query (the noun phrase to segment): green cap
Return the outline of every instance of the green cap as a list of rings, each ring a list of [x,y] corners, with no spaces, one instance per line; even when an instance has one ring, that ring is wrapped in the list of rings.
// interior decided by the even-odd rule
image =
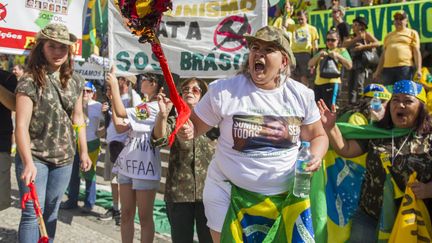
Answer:
[[[37,40],[42,40],[44,39],[51,40],[64,44],[68,45],[72,45],[77,41],[77,37],[69,32],[67,27],[65,25],[57,23],[51,23],[44,27],[41,31],[39,31],[36,37]]]
[[[282,29],[272,26],[265,26],[258,30],[255,34],[256,35],[247,35],[249,34],[244,35],[245,39],[247,40],[248,44],[249,45],[255,41],[260,41],[269,42],[277,46],[285,51],[289,56],[290,61],[292,67],[295,67],[296,63],[296,61],[290,46],[290,43],[288,35],[284,33]]]

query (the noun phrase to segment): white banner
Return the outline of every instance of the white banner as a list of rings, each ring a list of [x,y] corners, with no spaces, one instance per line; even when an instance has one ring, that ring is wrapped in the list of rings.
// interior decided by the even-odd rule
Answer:
[[[82,76],[87,80],[105,80],[103,67],[92,63],[86,62],[76,62],[78,61],[74,62],[74,71],[78,73]]]
[[[0,0],[0,52],[10,54],[26,54],[34,43],[36,33],[48,24],[52,22],[65,24],[68,28],[70,32],[77,36],[78,41],[75,45],[75,53],[79,58],[81,55],[82,47],[83,13],[87,8],[86,0]]]
[[[242,67],[243,62],[247,57],[246,43],[242,36],[249,33],[253,33],[258,29],[267,24],[267,0],[173,0],[173,10],[163,16],[159,31],[160,41],[172,72],[184,77],[221,78],[237,73]],[[109,5],[109,52],[110,58],[115,64],[119,73],[129,73],[160,72],[160,67],[157,58],[152,54],[150,44],[140,44],[137,37],[132,35],[124,26],[117,6],[110,0]]]

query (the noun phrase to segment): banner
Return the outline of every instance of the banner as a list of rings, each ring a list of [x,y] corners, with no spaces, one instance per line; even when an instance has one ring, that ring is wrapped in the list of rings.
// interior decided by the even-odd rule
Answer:
[[[346,10],[345,19],[346,22],[351,25],[353,20],[357,15],[365,17],[368,21],[368,32],[372,33],[381,43],[386,35],[395,29],[393,23],[393,16],[395,12],[402,9],[408,14],[408,27],[414,29],[419,33],[421,43],[432,42],[432,23],[431,19],[432,13],[432,1],[428,0],[423,0],[421,1],[414,1],[405,3],[377,5],[370,7],[360,7],[348,9]],[[317,11],[315,12],[310,12],[309,23],[317,28],[319,35],[319,47],[325,47],[325,39],[327,32],[333,25],[333,20],[331,11]]]
[[[79,62],[75,61],[74,64],[74,71],[80,74],[84,79],[89,80],[103,80],[105,79],[103,67],[99,65],[87,62]]]
[[[267,0],[213,0],[209,1],[197,0],[173,0],[173,9],[163,16],[159,31],[159,37],[165,54],[172,72],[184,77],[220,78],[235,74],[241,70],[243,63],[247,58],[246,42],[243,38],[243,34],[251,34],[261,27],[267,25]],[[152,55],[150,44],[138,44],[138,37],[134,36],[125,28],[118,10],[113,1],[109,1],[109,56],[114,62],[119,72],[128,73],[160,72],[160,67],[156,57]]]
[[[2,53],[19,55],[28,53],[35,41],[36,33],[50,23],[61,23],[66,25],[71,33],[77,36],[78,41],[75,45],[75,53],[79,59],[81,55],[82,49],[82,31],[83,27],[82,22],[83,16],[83,12],[86,8],[85,0],[0,0],[0,52]]]

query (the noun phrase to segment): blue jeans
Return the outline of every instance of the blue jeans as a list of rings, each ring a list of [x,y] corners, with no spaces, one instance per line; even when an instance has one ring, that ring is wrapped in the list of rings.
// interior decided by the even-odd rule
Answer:
[[[80,160],[78,151],[75,155],[73,165],[72,173],[69,184],[68,189],[68,203],[72,206],[73,206],[77,205],[79,196],[80,184],[80,176],[79,174]],[[90,180],[85,180],[86,184],[85,191],[84,206],[88,208],[92,208],[95,204],[96,198],[96,181]]]
[[[33,158],[34,163],[37,170],[37,174],[35,180],[36,189],[43,214],[43,216],[50,242],[53,242],[56,229],[57,217],[60,203],[64,194],[70,178],[72,170],[72,164],[61,167],[56,167],[52,165],[43,164],[35,158]],[[27,201],[25,209],[22,209],[20,224],[19,223],[18,240],[21,243],[36,243],[40,237],[38,225],[33,205],[33,201]],[[23,169],[23,165],[21,159],[17,153],[16,158],[16,173],[21,199],[22,199],[24,193],[29,191],[28,187],[23,182],[20,178]]]
[[[377,238],[378,236],[377,231],[378,221],[374,218],[359,208],[353,216],[352,218],[352,222],[350,238],[348,242],[351,243],[368,243],[377,242]]]

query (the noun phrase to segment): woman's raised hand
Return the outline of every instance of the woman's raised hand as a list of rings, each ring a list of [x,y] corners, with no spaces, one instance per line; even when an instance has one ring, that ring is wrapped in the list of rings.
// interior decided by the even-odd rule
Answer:
[[[115,74],[115,67],[114,64],[111,68],[109,73],[107,74],[106,79],[107,84],[111,87],[115,86],[113,85],[118,85],[118,81]]]
[[[334,105],[332,105],[332,111],[328,108],[323,99],[320,99],[317,103],[321,116],[321,121],[324,128],[327,131],[335,126],[336,120],[336,110]]]
[[[173,106],[173,104],[171,100],[163,93],[163,89],[162,87],[160,91],[157,95],[158,104],[159,108],[159,114],[166,118],[171,110]]]

